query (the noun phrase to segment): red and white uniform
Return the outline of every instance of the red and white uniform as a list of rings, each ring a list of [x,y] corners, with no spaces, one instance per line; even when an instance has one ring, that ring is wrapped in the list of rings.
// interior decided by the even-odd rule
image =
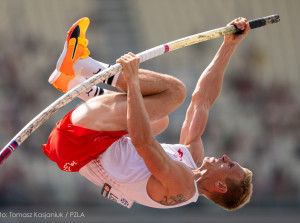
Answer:
[[[104,132],[96,131],[73,125],[71,122],[70,118],[73,111],[71,111],[60,121],[56,125],[49,137],[47,144],[43,144],[43,151],[52,161],[56,162],[59,168],[64,171],[71,172],[77,172],[82,167],[92,160],[96,158],[111,145],[118,140],[124,135],[129,134],[125,131],[108,131]]]
[[[187,201],[173,206],[166,206],[152,200],[148,195],[146,187],[151,174],[147,168],[143,160],[139,155],[131,142],[130,138],[123,136],[95,159],[84,166],[79,170],[79,173],[98,186],[102,187],[102,195],[123,205],[130,208],[134,201],[135,202],[150,207],[163,209],[168,208],[173,208],[185,205],[197,201],[199,195],[198,194],[197,185],[194,181],[196,190],[195,195]],[[183,163],[192,169],[196,169],[197,167],[188,149],[182,145],[178,144],[173,145],[167,144],[161,144],[166,153],[173,159]]]

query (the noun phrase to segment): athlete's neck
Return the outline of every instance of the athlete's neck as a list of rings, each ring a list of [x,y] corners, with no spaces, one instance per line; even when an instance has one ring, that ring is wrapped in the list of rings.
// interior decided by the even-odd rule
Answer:
[[[192,170],[194,174],[194,178],[197,183],[198,191],[199,195],[205,195],[209,193],[210,192],[206,189],[207,187],[208,180],[205,176],[207,171],[206,169],[202,170],[201,171],[201,167],[193,170]]]

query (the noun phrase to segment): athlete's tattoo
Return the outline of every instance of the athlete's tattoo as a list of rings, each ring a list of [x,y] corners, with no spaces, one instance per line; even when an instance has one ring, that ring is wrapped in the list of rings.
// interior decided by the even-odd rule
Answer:
[[[178,196],[169,196],[171,197],[164,196],[164,200],[160,201],[161,204],[168,206],[175,205],[186,201],[185,197],[181,194],[176,195]]]

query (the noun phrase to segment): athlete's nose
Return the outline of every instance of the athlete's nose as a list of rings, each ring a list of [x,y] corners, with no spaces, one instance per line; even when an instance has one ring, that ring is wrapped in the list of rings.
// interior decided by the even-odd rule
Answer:
[[[233,163],[231,159],[226,155],[222,155],[224,156],[222,158],[225,163],[232,164]]]

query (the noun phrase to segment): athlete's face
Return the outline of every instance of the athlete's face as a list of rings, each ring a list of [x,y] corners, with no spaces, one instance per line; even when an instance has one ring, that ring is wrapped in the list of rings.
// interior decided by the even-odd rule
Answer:
[[[207,157],[204,158],[203,163],[201,167],[201,169],[207,170],[206,173],[207,177],[208,177],[212,180],[224,180],[227,178],[235,179],[241,181],[244,177],[244,171],[242,167],[236,162],[233,162],[227,155],[223,155],[221,158]]]

